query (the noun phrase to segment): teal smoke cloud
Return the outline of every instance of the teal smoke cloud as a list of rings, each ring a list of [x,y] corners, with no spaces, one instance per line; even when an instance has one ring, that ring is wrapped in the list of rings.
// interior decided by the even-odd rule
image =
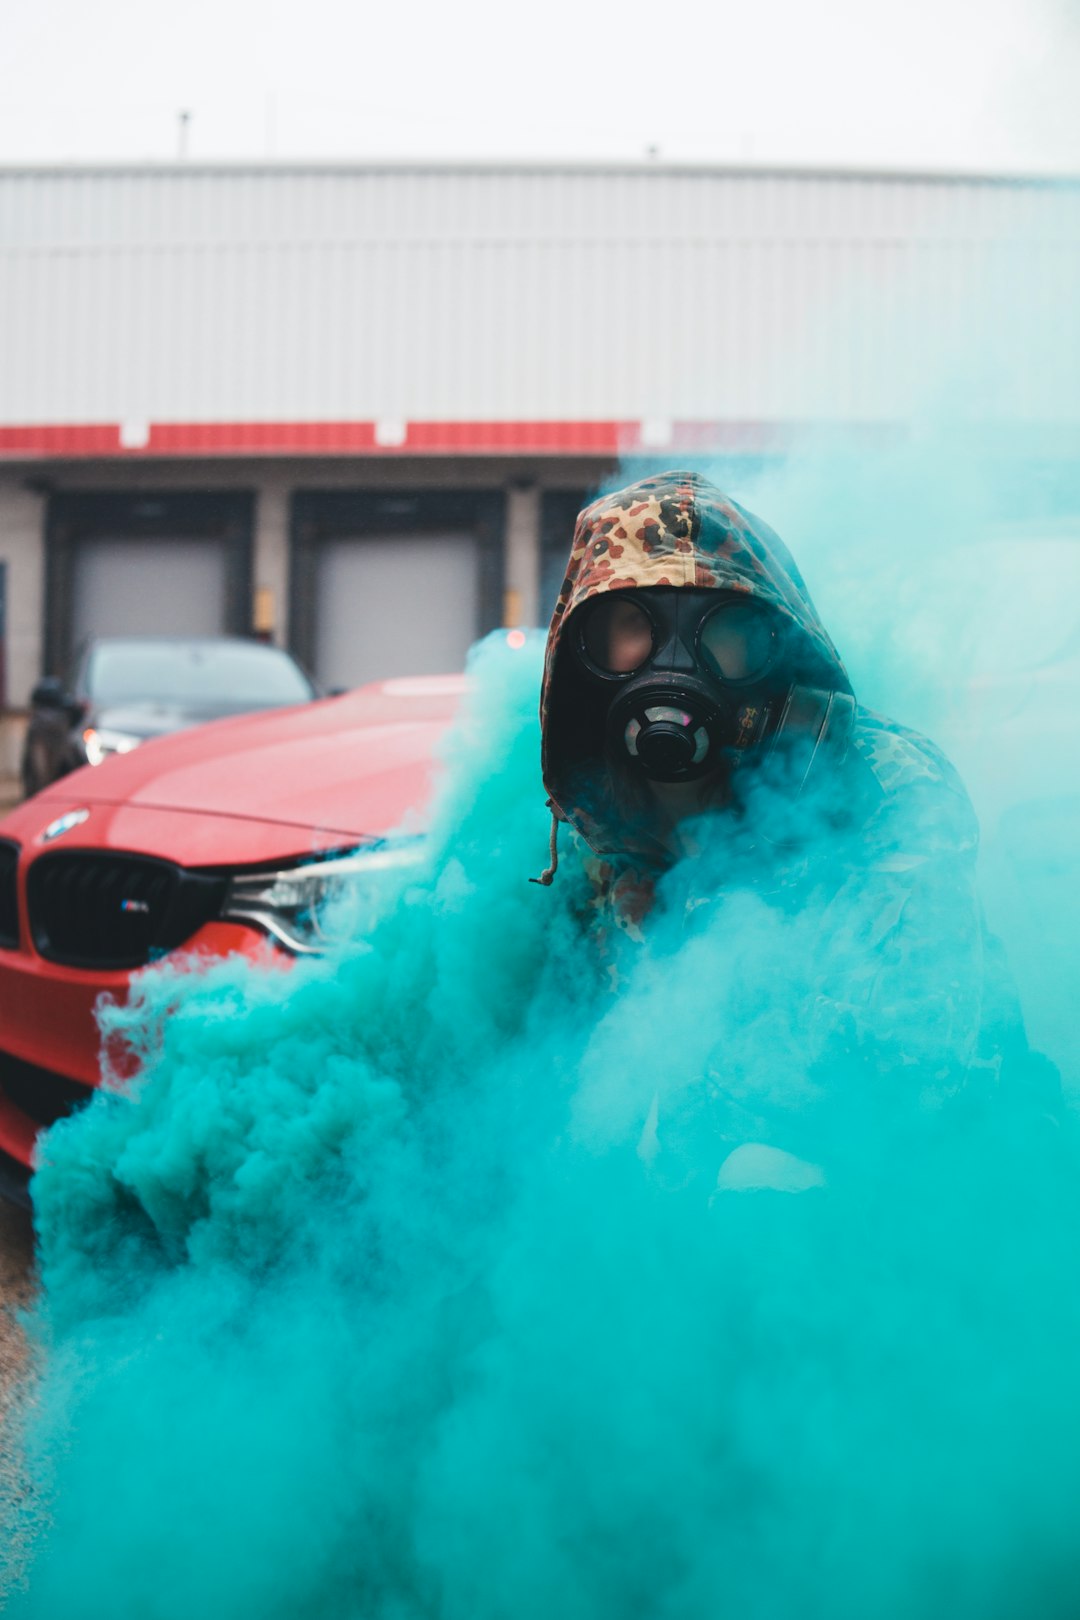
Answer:
[[[1075,1531],[1080,1482],[1078,1156],[1068,1120],[1023,1086],[935,1095],[935,1057],[913,1027],[907,1067],[853,1044],[809,1042],[803,1013],[819,972],[820,916],[733,882],[686,918],[687,865],[670,873],[647,945],[626,952],[616,990],[583,943],[572,862],[550,892],[526,883],[547,843],[536,769],[538,648],[514,655],[496,643],[478,650],[470,708],[450,745],[428,867],[410,875],[371,933],[330,961],[275,975],[229,963],[197,978],[162,969],[111,1022],[150,1055],[136,1094],[105,1096],[51,1134],[36,1186],[43,1280],[35,1409],[26,1434],[27,1489],[10,1530],[30,1552],[10,1571],[9,1613],[37,1617],[465,1617],[999,1615],[1073,1615],[1080,1593]],[[728,1156],[749,1139],[812,1169],[803,1191],[751,1190],[761,1175]],[[714,873],[731,869],[731,848],[714,828],[699,859]]]
[[[600,961],[587,940],[588,905],[571,853],[551,890],[528,884],[547,852],[536,713],[540,653],[488,642],[474,656],[472,697],[449,746],[426,866],[408,873],[371,930],[332,958],[270,975],[230,962],[198,976],[162,967],[107,1022],[145,1058],[144,1079],[51,1132],[35,1188],[43,1281],[19,1491],[7,1514],[7,1611],[21,1620],[234,1620],[626,1620],[1072,1617],[1079,1611],[1080,1395],[1080,1156],[1075,1133],[1078,862],[1080,482],[1073,453],[1042,441],[1043,399],[1021,446],[1005,441],[986,413],[1016,396],[991,322],[975,358],[952,369],[979,384],[937,403],[906,442],[819,442],[735,493],[788,539],[862,699],[932,734],[960,764],[983,823],[986,909],[1009,954],[1039,1057],[974,1073],[960,1089],[924,1005],[964,976],[947,934],[912,969],[886,1042],[816,1016],[825,977],[854,952],[871,973],[885,946],[854,931],[860,868],[851,876],[852,920],[805,884],[795,907],[759,879],[721,823],[700,828],[701,852],[667,875],[644,941]],[[996,310],[1021,309],[1008,338],[1076,414],[1069,314],[1029,295],[1010,257]],[[931,343],[913,344],[918,308],[897,338],[905,376],[935,370]],[[826,878],[846,856],[824,828],[807,841]]]

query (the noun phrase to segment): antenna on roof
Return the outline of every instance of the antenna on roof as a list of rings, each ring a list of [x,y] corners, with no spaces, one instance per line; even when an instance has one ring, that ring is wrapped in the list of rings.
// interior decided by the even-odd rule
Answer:
[[[181,110],[178,114],[178,131],[177,156],[179,161],[186,161],[188,154],[188,139],[192,113],[188,110]]]

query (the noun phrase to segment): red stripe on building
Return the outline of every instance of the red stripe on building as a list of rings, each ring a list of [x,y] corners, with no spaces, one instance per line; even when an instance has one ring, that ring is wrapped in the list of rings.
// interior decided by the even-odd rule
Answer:
[[[333,454],[371,454],[379,449],[376,440],[376,425],[372,422],[305,422],[297,423],[256,422],[248,423],[151,423],[147,445],[138,453],[151,455],[290,454],[304,455]]]
[[[562,422],[558,421],[492,421],[488,422],[411,422],[407,424],[407,435],[401,451],[413,454],[577,454],[606,455],[617,454],[637,437],[637,423],[609,421]]]
[[[11,456],[114,456],[121,453],[119,425],[113,424],[83,425],[0,426],[0,454]]]
[[[662,458],[681,453],[778,453],[800,435],[795,424],[703,421],[677,421],[663,424],[610,420],[579,421],[317,422],[152,423],[141,432],[115,424],[0,426],[0,458],[122,458],[216,456],[374,456],[581,455],[610,457],[639,452]]]
[[[144,454],[356,454],[381,456],[511,454],[615,454],[637,438],[637,424],[610,422],[412,422],[404,423],[349,422],[220,424],[152,424]]]

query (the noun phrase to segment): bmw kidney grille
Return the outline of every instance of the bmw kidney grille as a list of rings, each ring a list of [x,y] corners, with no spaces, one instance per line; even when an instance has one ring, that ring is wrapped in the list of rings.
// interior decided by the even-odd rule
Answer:
[[[219,913],[227,882],[224,877],[188,871],[174,864],[149,857],[110,852],[72,851],[42,854],[28,869],[27,892],[30,926],[35,948],[45,959],[73,967],[131,970],[184,943],[197,929]]]

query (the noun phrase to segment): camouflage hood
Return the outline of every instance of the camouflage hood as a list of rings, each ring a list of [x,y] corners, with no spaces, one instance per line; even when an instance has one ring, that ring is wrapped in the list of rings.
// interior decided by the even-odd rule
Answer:
[[[839,657],[816,612],[797,567],[781,540],[766,524],[736,504],[702,476],[688,471],[663,472],[594,501],[578,515],[567,571],[549,629],[541,701],[543,779],[554,810],[577,829],[595,851],[626,848],[597,794],[583,795],[568,755],[560,696],[568,651],[567,624],[585,603],[604,592],[620,588],[666,586],[746,592],[784,615],[798,627],[804,652],[803,678],[823,687],[850,692],[850,684]]]

